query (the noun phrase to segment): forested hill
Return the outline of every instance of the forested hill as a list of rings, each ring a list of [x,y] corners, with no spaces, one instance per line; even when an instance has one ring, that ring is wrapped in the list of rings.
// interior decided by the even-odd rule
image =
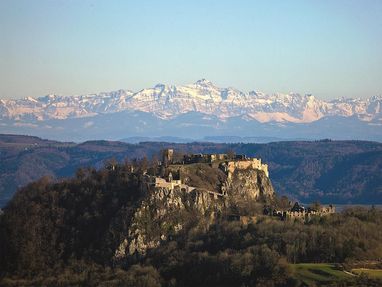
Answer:
[[[196,143],[180,144],[149,142],[135,144],[107,141],[92,141],[79,144],[73,143],[67,143],[45,140],[35,137],[11,135],[0,135],[0,202],[3,207],[19,187],[44,176],[61,177],[72,176],[79,167],[90,166],[98,168],[102,166],[107,159],[114,158],[119,160],[158,156],[161,149],[171,147],[180,152],[189,152],[193,153],[206,152],[226,152],[231,149],[237,153],[260,157],[269,164],[270,174],[271,179],[278,194],[285,194],[305,202],[316,200],[326,203],[367,203],[382,204],[382,144],[376,142],[354,141],[331,141],[327,140],[310,142],[277,142],[265,144],[239,144]]]
[[[23,286],[93,286],[164,287],[213,286],[217,287],[246,286],[270,287],[341,286],[382,286],[382,280],[348,274],[355,268],[381,268],[382,246],[382,210],[375,208],[350,208],[338,213],[306,217],[294,220],[282,220],[277,216],[263,215],[264,204],[278,209],[288,206],[287,199],[274,196],[257,197],[252,192],[256,189],[273,196],[273,190],[264,172],[250,169],[234,172],[226,197],[214,197],[204,188],[219,177],[224,181],[225,175],[220,169],[204,164],[188,165],[189,170],[194,176],[190,181],[198,184],[194,192],[187,192],[177,188],[158,187],[146,189],[146,172],[151,175],[161,171],[153,161],[142,160],[117,164],[110,160],[104,169],[84,168],[78,170],[73,178],[57,181],[44,178],[28,185],[17,192],[0,216],[0,286],[8,287]]]

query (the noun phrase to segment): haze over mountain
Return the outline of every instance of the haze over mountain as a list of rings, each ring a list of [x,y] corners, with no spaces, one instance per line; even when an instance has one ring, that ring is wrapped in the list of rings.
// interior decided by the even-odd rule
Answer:
[[[382,96],[372,96],[367,99],[354,99],[344,98],[327,101],[318,99],[312,95],[303,95],[296,93],[283,94],[279,93],[269,94],[254,91],[243,92],[233,88],[219,88],[205,78],[192,84],[181,86],[159,84],[154,87],[135,92],[128,90],[121,90],[88,95],[70,96],[49,95],[37,98],[28,97],[17,100],[0,100],[0,133],[19,133],[41,136],[54,139],[76,140],[97,139],[101,138],[118,139],[129,137],[176,136],[198,139],[208,136],[262,136],[284,138],[299,138],[315,139],[320,138],[382,140]]]

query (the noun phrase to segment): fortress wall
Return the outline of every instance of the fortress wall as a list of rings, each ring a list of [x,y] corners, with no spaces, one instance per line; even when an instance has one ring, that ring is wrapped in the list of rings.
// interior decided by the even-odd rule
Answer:
[[[232,174],[236,169],[240,170],[244,170],[248,168],[251,168],[260,170],[264,171],[267,177],[269,177],[268,166],[267,164],[262,164],[261,159],[253,158],[254,159],[239,161],[232,161],[228,162],[228,175]]]

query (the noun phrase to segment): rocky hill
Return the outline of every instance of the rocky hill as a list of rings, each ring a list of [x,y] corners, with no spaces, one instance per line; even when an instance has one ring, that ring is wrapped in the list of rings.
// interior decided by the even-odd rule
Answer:
[[[7,268],[25,268],[29,269],[40,268],[52,260],[66,260],[73,256],[80,256],[99,263],[122,262],[128,260],[129,256],[146,254],[148,250],[156,248],[163,242],[191,226],[206,229],[218,219],[223,219],[231,215],[239,216],[241,211],[254,212],[253,207],[260,203],[258,212],[266,201],[273,200],[274,191],[270,180],[264,171],[251,168],[241,169],[225,172],[206,163],[184,165],[183,170],[189,170],[184,176],[194,175],[192,180],[188,180],[188,185],[183,184],[184,178],[175,186],[151,185],[152,180],[162,179],[165,183],[170,183],[156,174],[157,166],[148,167],[144,160],[131,164],[126,163],[122,165],[111,163],[99,171],[92,169],[79,169],[74,177],[57,183],[45,178],[30,184],[18,192],[6,208],[2,223],[7,226],[7,239],[3,239],[1,253],[7,258],[14,256],[10,263],[4,263]],[[216,173],[220,175],[224,189],[212,191],[209,184],[215,180]],[[84,254],[81,246],[87,245],[92,252]],[[77,212],[81,213],[81,217],[73,217]],[[66,228],[77,229],[77,234]],[[20,244],[29,250],[18,248]],[[61,245],[67,245],[62,249],[57,247]],[[11,240],[17,237],[20,242]],[[173,166],[164,173],[168,174]],[[43,231],[51,228],[49,233]],[[42,244],[31,246],[37,242]],[[34,225],[33,231],[29,225]]]
[[[148,187],[154,174],[153,164],[143,159],[135,162],[120,164],[110,160],[102,169],[85,168],[79,169],[74,177],[56,182],[45,178],[30,184],[18,192],[0,215],[0,286],[177,286],[306,286],[291,269],[294,263],[305,262],[328,262],[343,263],[342,268],[349,262],[361,262],[366,259],[377,262],[381,255],[381,226],[382,212],[376,209],[354,209],[312,220],[308,224],[298,221],[284,221],[261,214],[266,198],[257,197],[262,193],[272,201],[273,189],[264,170],[244,169],[223,174],[213,166],[194,164],[184,167],[191,173],[197,172],[193,182],[211,182],[221,175],[221,182],[226,184],[225,195],[209,190],[210,185],[196,187],[188,192],[179,188]],[[355,276],[343,276],[339,279],[328,276],[328,282],[340,280],[339,286],[380,286],[381,281]],[[237,186],[242,186],[242,194],[238,193]]]
[[[147,185],[150,179],[144,177],[143,181],[147,195],[135,212],[125,239],[120,244],[115,253],[115,259],[121,260],[136,253],[145,254],[147,250],[158,247],[160,243],[175,235],[181,230],[190,226],[195,225],[200,227],[198,221],[203,222],[203,228],[207,228],[218,218],[226,218],[231,215],[240,216],[242,211],[247,215],[257,203],[273,199],[275,193],[271,183],[264,171],[252,168],[240,169],[225,173],[220,169],[204,163],[197,164],[175,165],[167,167],[167,172],[181,172],[182,176],[179,183],[173,186],[160,185],[156,186]]]

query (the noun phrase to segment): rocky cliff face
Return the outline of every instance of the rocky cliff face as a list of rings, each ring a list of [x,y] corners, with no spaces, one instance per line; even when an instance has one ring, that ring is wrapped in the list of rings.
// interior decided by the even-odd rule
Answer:
[[[178,186],[173,189],[165,188],[156,188],[150,191],[148,197],[142,201],[141,205],[136,211],[134,215],[126,238],[120,245],[116,251],[115,256],[118,259],[136,253],[145,254],[147,250],[156,247],[163,241],[176,234],[183,229],[193,225],[197,225],[202,216],[204,222],[208,224],[221,214],[225,205],[225,200],[221,197],[215,198],[206,192],[196,189],[191,192],[182,191]]]
[[[178,186],[173,189],[165,188],[150,188],[148,192],[148,196],[142,201],[140,207],[136,211],[133,217],[125,239],[120,244],[115,253],[115,258],[119,260],[136,253],[143,255],[150,249],[159,246],[160,243],[177,234],[182,230],[186,230],[191,227],[208,229],[208,226],[216,219],[230,214],[229,207],[243,201],[248,202],[256,202],[264,198],[273,196],[274,192],[271,182],[264,172],[256,169],[247,169],[245,170],[236,170],[231,177],[224,182],[226,190],[226,195],[222,195],[213,191],[208,190],[202,186],[198,186],[190,192],[187,192]],[[210,169],[207,164],[205,168]],[[201,173],[205,178],[205,173]]]
[[[264,171],[249,168],[244,170],[236,169],[232,174],[232,176],[228,177],[227,180],[228,195],[233,197],[237,199],[252,200],[259,200],[263,198],[272,197],[274,194],[274,190],[272,185],[269,179],[266,175]]]

